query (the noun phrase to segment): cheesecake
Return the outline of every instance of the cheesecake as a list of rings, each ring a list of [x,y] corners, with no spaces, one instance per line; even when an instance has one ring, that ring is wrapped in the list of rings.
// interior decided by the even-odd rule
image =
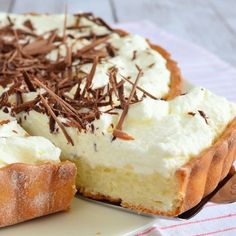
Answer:
[[[198,87],[182,92],[182,79],[180,71],[176,64],[165,50],[140,36],[129,34],[121,30],[113,29],[101,19],[89,13],[83,13],[74,15],[44,15],[30,14],[26,15],[0,14],[0,35],[2,45],[0,71],[0,104],[3,109],[10,108],[20,124],[30,135],[45,137],[61,150],[61,160],[69,160],[77,166],[76,186],[79,193],[94,199],[111,201],[136,211],[158,215],[175,216],[196,205],[206,194],[210,193],[227,174],[233,162],[236,148],[236,120],[236,106],[225,99],[213,94],[205,88]]]

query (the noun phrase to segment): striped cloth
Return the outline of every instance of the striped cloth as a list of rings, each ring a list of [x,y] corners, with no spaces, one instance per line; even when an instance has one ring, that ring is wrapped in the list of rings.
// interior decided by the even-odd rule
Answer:
[[[140,236],[147,236],[145,235],[152,236],[156,235],[169,236],[178,236],[176,235],[185,236],[195,236],[218,235],[229,235],[236,236],[236,203],[230,204],[218,204],[208,203],[200,213],[191,219],[182,221],[176,220],[157,219],[156,223],[146,229],[136,233],[135,235]]]
[[[152,42],[156,43],[162,46],[170,52],[172,56],[178,63],[182,71],[184,78],[194,84],[204,86],[217,94],[223,96],[232,101],[236,102],[236,69],[224,62],[214,55],[196,45],[190,43],[169,34],[148,21],[141,21],[143,22],[130,23],[115,25],[130,32],[140,34],[152,40]],[[157,217],[153,223],[128,235],[147,236],[161,235],[166,236],[192,236],[215,235],[219,235],[236,236],[236,203],[228,204],[220,204],[208,203],[200,213],[191,219],[186,221],[182,221],[173,219],[162,219]]]

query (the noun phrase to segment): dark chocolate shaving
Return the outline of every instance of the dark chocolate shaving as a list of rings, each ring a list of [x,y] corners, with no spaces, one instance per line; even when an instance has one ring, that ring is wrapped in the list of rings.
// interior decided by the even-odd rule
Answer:
[[[127,115],[130,103],[134,95],[137,85],[139,81],[139,80],[143,74],[142,70],[138,67],[137,66],[138,72],[138,74],[136,78],[135,82],[133,86],[127,102],[126,102],[123,110],[117,125],[113,132],[113,136],[114,136],[121,139],[127,140],[131,140],[134,138],[122,131],[122,126],[126,116]]]
[[[7,124],[11,121],[8,119],[6,120],[1,120],[0,122],[0,126],[6,124]]]
[[[47,54],[51,51],[57,47],[53,44],[48,42],[48,40],[44,39],[39,39],[37,40],[32,42],[23,47],[21,51],[25,55],[33,56],[43,54]]]
[[[23,71],[23,74],[24,80],[27,86],[29,91],[31,92],[35,92],[36,90],[34,87],[34,86],[31,81],[31,79],[26,71]]]
[[[149,97],[156,100],[159,99],[142,88],[138,86],[135,87]],[[122,77],[123,79],[129,83],[133,85],[135,84],[127,78],[123,76]]]
[[[189,112],[186,114],[193,116],[195,116],[197,114],[193,112]]]
[[[132,61],[136,59],[137,54],[137,50],[134,50],[133,53]]]
[[[200,110],[198,110],[199,114],[203,117],[206,123],[207,125],[208,123],[208,119],[207,121],[208,118],[204,112]]]
[[[90,87],[92,83],[93,78],[95,73],[98,62],[98,57],[95,57],[94,60],[91,70],[87,77],[86,85],[85,88],[87,92]]]
[[[93,49],[97,46],[101,44],[106,42],[110,36],[106,36],[106,37],[98,39],[94,41],[90,44],[86,46],[85,45],[82,49],[78,50],[77,55],[77,56],[81,56],[85,53]]]
[[[44,97],[40,94],[40,97],[43,104],[50,115],[55,121],[58,125],[62,131],[66,138],[69,144],[75,145],[74,144],[74,143],[72,139],[67,132],[64,126],[57,117],[47,102]]]
[[[29,30],[34,31],[34,28],[32,23],[29,19],[27,20],[22,24],[29,29]]]

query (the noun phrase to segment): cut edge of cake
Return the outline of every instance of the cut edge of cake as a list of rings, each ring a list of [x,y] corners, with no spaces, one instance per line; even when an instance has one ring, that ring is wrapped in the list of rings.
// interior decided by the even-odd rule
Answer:
[[[140,213],[145,213],[166,216],[176,216],[188,210],[198,204],[202,199],[202,198],[210,193],[216,188],[220,181],[226,177],[230,170],[236,155],[236,117],[227,127],[223,133],[212,146],[208,148],[177,170],[172,179],[166,180],[162,177],[164,182],[173,181],[172,186],[169,184],[167,189],[165,187],[162,189],[155,187],[155,178],[160,178],[159,174],[146,175],[140,176],[139,184],[139,192],[135,195],[131,189],[126,188],[125,183],[129,181],[130,178],[134,178],[136,174],[132,170],[128,169],[125,171],[117,169],[104,167],[99,167],[90,172],[86,165],[79,162],[76,164],[78,169],[77,184],[78,191],[85,196],[97,200],[106,200],[112,202],[118,203],[123,207],[131,209]],[[122,181],[124,188],[122,192],[126,191],[131,198],[141,198],[135,202],[126,198],[120,199],[117,194],[112,196],[103,192],[96,192],[96,189],[91,189],[94,183],[90,183],[91,187],[81,186],[78,182],[81,182],[80,178],[83,180],[88,179],[92,176],[86,175],[81,177],[81,173],[90,173],[93,175],[98,175],[96,180],[99,180],[99,170],[102,177],[106,176],[108,183],[112,181],[110,173],[114,174],[115,172],[120,171],[119,176],[124,179]],[[169,188],[174,188],[170,192],[173,201],[169,209],[160,209],[157,202],[155,207],[154,200],[152,203],[152,207],[142,204],[142,200],[146,203],[151,199],[145,199],[149,185],[152,186],[152,189],[157,192],[161,190],[165,191]],[[164,193],[161,197],[168,199],[168,194]]]

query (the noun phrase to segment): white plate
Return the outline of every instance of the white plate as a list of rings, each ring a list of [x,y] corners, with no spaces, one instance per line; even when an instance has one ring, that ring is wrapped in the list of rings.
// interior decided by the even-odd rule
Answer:
[[[53,214],[48,216],[36,219],[16,225],[1,229],[0,231],[0,235],[7,236],[29,236],[27,235],[36,236],[81,236],[111,236],[131,234],[139,228],[141,228],[152,223],[156,219],[153,217],[143,216],[130,213],[108,207],[75,198],[73,201],[70,211]]]

